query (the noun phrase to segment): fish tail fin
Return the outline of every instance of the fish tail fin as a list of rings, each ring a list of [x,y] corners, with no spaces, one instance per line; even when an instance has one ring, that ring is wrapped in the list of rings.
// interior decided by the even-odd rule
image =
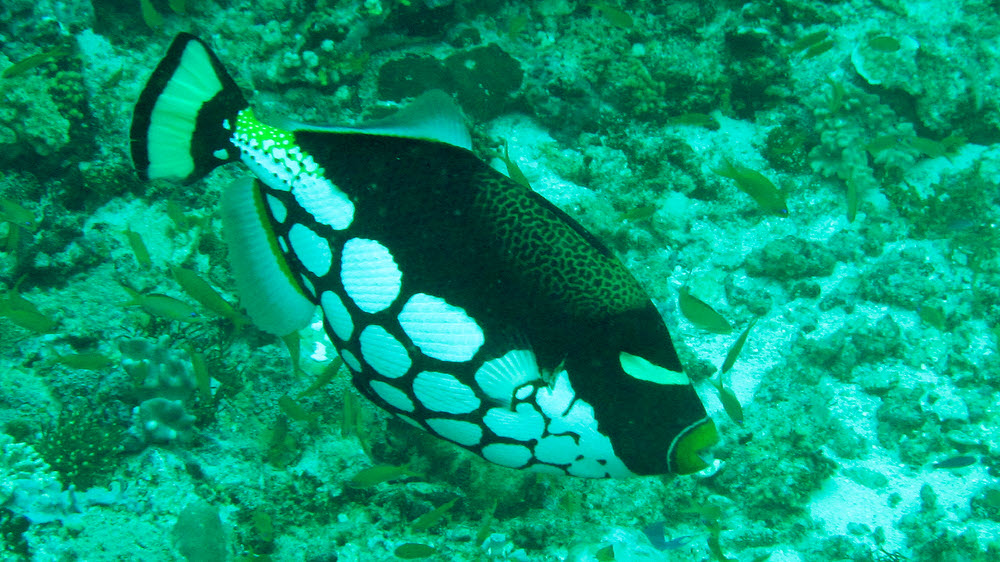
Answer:
[[[203,41],[187,32],[177,35],[146,84],[135,107],[130,133],[132,159],[139,174],[144,180],[162,178],[189,183],[201,178],[215,167],[239,159],[239,151],[230,140],[238,113],[249,106],[247,101],[218,58]]]

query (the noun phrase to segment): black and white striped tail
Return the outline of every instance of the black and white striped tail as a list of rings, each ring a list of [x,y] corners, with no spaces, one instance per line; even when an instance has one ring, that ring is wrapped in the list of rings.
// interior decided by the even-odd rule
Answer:
[[[130,134],[132,158],[139,175],[144,179],[164,178],[189,183],[199,179],[217,166],[238,159],[239,152],[230,141],[237,113],[248,106],[239,88],[207,45],[192,34],[182,33],[177,36],[147,82],[135,107]]]

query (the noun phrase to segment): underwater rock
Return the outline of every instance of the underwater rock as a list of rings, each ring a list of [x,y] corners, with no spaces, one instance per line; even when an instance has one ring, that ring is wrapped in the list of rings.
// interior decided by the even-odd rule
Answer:
[[[388,61],[380,68],[378,76],[378,94],[381,99],[395,101],[418,96],[427,90],[436,89],[451,90],[451,82],[448,72],[441,61],[432,56],[419,56],[410,54],[400,59]]]
[[[510,100],[510,95],[521,86],[523,79],[523,70],[517,61],[495,44],[458,51],[442,61],[430,55],[421,56],[409,54],[402,58],[386,62],[378,71],[378,96],[384,100],[398,101],[417,96],[431,89],[440,89],[455,95],[463,110],[478,121],[496,117],[505,110]]]
[[[180,552],[188,562],[213,562],[227,559],[228,550],[226,536],[221,520],[218,507],[199,499],[186,506],[179,516],[173,530],[175,544]]]
[[[490,119],[502,113],[509,101],[510,94],[517,90],[523,82],[523,70],[517,61],[495,44],[489,44],[452,55],[446,59],[445,64],[455,82],[456,94],[459,104],[464,110],[477,119]]]
[[[828,276],[832,273],[836,262],[831,251],[823,245],[818,243],[789,236],[769,242],[763,247],[751,253],[744,265],[748,275],[755,277],[768,277],[779,280],[802,279],[802,278]]]
[[[883,45],[889,43],[889,36],[875,37],[860,41],[851,54],[851,61],[856,72],[870,84],[883,86],[888,88],[899,87],[915,94],[920,92],[913,91],[914,82],[913,77],[919,73],[916,58],[920,45],[915,39],[907,35],[902,35],[895,43],[895,50]],[[920,82],[916,82],[918,89]]]

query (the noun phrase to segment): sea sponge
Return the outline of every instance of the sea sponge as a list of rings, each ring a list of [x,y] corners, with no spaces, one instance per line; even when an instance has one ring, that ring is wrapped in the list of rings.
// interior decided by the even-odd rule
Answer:
[[[142,398],[165,398],[171,400],[187,400],[192,394],[196,386],[196,380],[189,355],[185,351],[171,348],[169,336],[162,336],[154,342],[143,339],[131,339],[120,341],[119,348],[123,356],[122,365]]]
[[[161,443],[167,443],[177,440],[185,440],[189,435],[196,418],[185,410],[184,405],[181,401],[162,398],[152,398],[141,403],[136,411],[138,425],[146,442]]]

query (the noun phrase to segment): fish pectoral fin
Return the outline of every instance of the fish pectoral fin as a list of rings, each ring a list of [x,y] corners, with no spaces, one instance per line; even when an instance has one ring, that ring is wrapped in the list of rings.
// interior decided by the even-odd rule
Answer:
[[[245,178],[235,181],[224,190],[221,201],[224,236],[227,243],[230,261],[241,303],[256,326],[275,335],[284,336],[307,326],[315,313],[316,305],[304,294],[281,252],[274,233],[269,224],[264,206],[262,185],[258,180]]]

